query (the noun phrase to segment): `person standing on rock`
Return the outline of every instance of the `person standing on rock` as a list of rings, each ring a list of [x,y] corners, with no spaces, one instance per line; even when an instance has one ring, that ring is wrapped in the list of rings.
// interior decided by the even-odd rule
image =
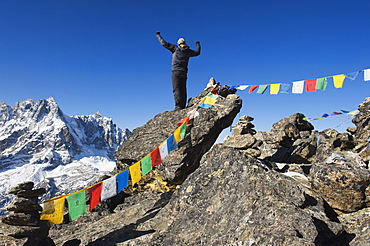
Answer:
[[[167,42],[161,37],[160,32],[156,32],[156,36],[161,45],[165,48],[172,52],[172,84],[175,103],[175,110],[177,110],[185,108],[187,99],[187,91],[186,87],[188,67],[189,58],[194,57],[200,55],[200,49],[201,49],[199,41],[195,41],[196,46],[196,50],[192,50],[186,43],[185,39],[183,38],[178,39],[177,45],[173,44]]]

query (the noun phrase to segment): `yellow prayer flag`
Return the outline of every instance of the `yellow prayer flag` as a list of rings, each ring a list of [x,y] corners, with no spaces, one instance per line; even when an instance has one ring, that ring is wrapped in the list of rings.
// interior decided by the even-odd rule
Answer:
[[[206,99],[206,97],[204,97],[200,100],[199,104],[204,103],[204,102]]]
[[[278,84],[271,84],[270,87],[270,94],[278,94],[278,93],[280,89],[280,83],[276,83]]]
[[[344,80],[346,76],[342,74],[341,75],[337,75],[333,76],[334,86],[336,88],[342,88],[344,81]]]
[[[206,98],[205,96],[205,100],[203,102],[204,104],[213,105],[215,104],[216,100],[213,99],[207,96]]]
[[[137,162],[129,167],[129,174],[130,172],[132,186],[136,183],[141,180],[141,170],[140,161]]]
[[[181,126],[177,128],[174,132],[174,137],[176,142],[179,142],[181,139],[180,130]]]
[[[348,115],[355,115],[360,111],[356,110],[353,110],[355,111],[351,111],[346,114]]]
[[[59,224],[63,223],[64,213],[65,196],[64,196],[56,198],[50,200],[43,203],[43,210],[40,219],[43,220],[48,220],[52,223],[55,224]]]

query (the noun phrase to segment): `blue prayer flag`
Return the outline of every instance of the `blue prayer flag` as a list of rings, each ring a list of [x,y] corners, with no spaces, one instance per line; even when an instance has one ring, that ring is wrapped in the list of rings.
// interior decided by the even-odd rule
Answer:
[[[359,73],[359,71],[355,71],[357,72],[352,72],[345,75],[346,77],[352,80],[355,80],[357,76]]]
[[[290,92],[291,88],[291,84],[289,83],[282,83],[280,86],[280,93],[286,93],[288,94]]]
[[[175,140],[174,135],[171,135],[167,140],[167,142],[168,152],[172,152],[170,151],[174,150],[178,148],[177,142]]]
[[[213,106],[208,104],[202,103],[201,102],[198,106],[198,107],[207,109]]]
[[[123,172],[118,174],[116,178],[117,182],[117,187],[118,193],[122,191],[122,190],[128,186],[129,172],[129,170],[128,169]]]

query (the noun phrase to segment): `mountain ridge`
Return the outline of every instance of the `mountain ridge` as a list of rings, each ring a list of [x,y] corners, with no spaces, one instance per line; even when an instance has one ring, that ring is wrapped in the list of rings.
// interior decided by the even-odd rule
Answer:
[[[13,180],[18,182],[33,181],[37,185],[50,190],[44,198],[49,198],[54,195],[71,189],[58,188],[67,178],[59,181],[55,180],[57,170],[68,170],[67,176],[76,176],[73,170],[83,170],[86,177],[82,179],[79,186],[91,180],[95,174],[111,171],[114,166],[114,155],[117,148],[131,134],[128,129],[121,130],[110,117],[103,117],[100,112],[90,115],[67,116],[61,109],[53,97],[35,102],[33,99],[17,102],[11,107],[4,102],[0,102],[0,180],[6,181],[10,175],[14,176]],[[9,201],[6,191],[12,185],[6,184],[0,191],[0,195],[6,202],[0,202],[1,207]]]

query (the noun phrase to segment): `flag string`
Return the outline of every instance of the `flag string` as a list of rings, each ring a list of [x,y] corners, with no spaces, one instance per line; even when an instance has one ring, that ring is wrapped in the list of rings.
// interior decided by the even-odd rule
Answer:
[[[303,119],[307,121],[319,120],[322,119],[330,117],[344,114],[351,115],[353,115],[350,118],[354,116],[360,112],[357,110],[350,111],[342,110],[340,111],[342,112],[332,112],[330,115],[325,113],[326,114],[324,114],[320,117],[314,118],[310,118],[304,117]]]
[[[303,94],[304,91],[309,92],[314,92],[317,90],[321,90],[325,91],[328,84],[328,78],[332,78],[332,81],[335,88],[342,88],[345,80],[347,78],[351,80],[355,80],[359,73],[364,72],[363,77],[365,82],[370,81],[370,68],[344,74],[340,74],[331,76],[326,76],[318,78],[303,80],[296,81],[288,83],[281,83],[259,84],[253,84],[231,85],[230,89],[246,90],[247,88],[249,93],[256,91],[257,94],[264,94],[270,87],[269,94],[275,94],[284,93],[289,94],[290,92],[294,94]]]

